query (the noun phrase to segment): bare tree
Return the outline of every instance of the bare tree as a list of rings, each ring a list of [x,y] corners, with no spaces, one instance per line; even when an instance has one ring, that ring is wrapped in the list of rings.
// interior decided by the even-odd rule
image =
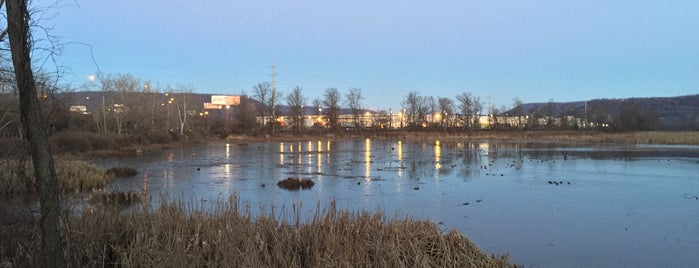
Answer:
[[[306,101],[301,92],[301,88],[297,85],[287,97],[287,103],[289,107],[290,111],[289,110],[293,125],[293,128],[299,130],[304,127],[304,122],[305,110],[304,112],[305,101]]]
[[[416,125],[418,120],[416,115],[419,113],[421,100],[422,98],[417,91],[412,91],[408,93],[408,94],[405,100],[405,104],[407,107],[405,113],[407,126],[412,127]]]
[[[236,111],[235,118],[237,123],[237,127],[238,131],[247,132],[253,132],[257,126],[256,115],[257,117],[257,109],[252,100],[243,94],[241,94],[240,104],[236,107]]]
[[[474,96],[470,93],[463,93],[455,97],[459,103],[459,110],[463,117],[463,121],[468,128],[477,128],[479,121],[480,117],[480,113],[482,109],[482,105],[478,96]]]
[[[255,99],[264,105],[267,105],[269,96],[271,93],[271,87],[270,83],[266,82],[262,82],[264,83],[259,83],[253,87],[253,95]],[[268,108],[262,112],[263,123],[267,123],[266,118],[267,115],[271,115],[270,109]]]
[[[30,17],[26,0],[11,0],[6,2],[7,18],[7,32],[9,38],[13,64],[20,100],[20,111],[21,119],[26,131],[26,137],[30,144],[32,155],[40,202],[42,241],[41,265],[45,267],[66,267],[66,261],[62,251],[64,247],[60,232],[60,202],[58,192],[58,184],[47,133],[47,123],[37,99],[38,95],[36,90],[33,72],[31,65],[31,40],[29,27]]]
[[[314,121],[314,126],[320,126],[322,123],[321,119],[322,111],[322,101],[318,98],[317,98],[312,101],[313,109],[313,110],[317,117],[317,121],[315,123]]]
[[[360,122],[359,118],[362,112],[361,101],[363,98],[361,88],[351,88],[346,95],[345,99],[346,105],[350,108],[352,115],[353,122],[356,128],[360,127]]]
[[[479,128],[479,124],[481,112],[483,108],[480,98],[481,97],[476,96],[472,96],[472,109],[471,114],[473,115],[472,118],[473,121],[472,126],[475,128]]]
[[[552,128],[554,123],[555,111],[556,105],[553,99],[549,99],[545,109],[546,123],[547,128]]]
[[[435,123],[436,116],[437,104],[433,96],[426,96],[428,97],[424,97],[425,105],[427,109],[427,114],[429,114],[431,118],[431,125],[434,126],[436,122]]]
[[[321,115],[322,107],[322,101],[318,98],[317,98],[313,100],[312,103],[314,110],[317,111],[317,115]]]
[[[276,89],[272,88],[270,92],[269,98],[267,104],[266,102],[266,107],[267,107],[272,118],[272,132],[274,132],[276,127],[276,116],[278,113],[279,109],[278,104],[278,100],[282,98],[283,96],[282,92],[276,90]]]
[[[337,88],[327,88],[325,92],[323,103],[326,107],[326,114],[328,118],[329,123],[333,129],[337,129],[339,125],[339,117],[340,109],[339,105],[340,101],[340,94]]]
[[[438,98],[438,103],[441,115],[441,120],[440,124],[444,127],[450,127],[450,116],[453,116],[454,103],[453,102],[450,98],[443,97],[439,97],[441,98]]]
[[[427,121],[427,116],[432,108],[432,105],[430,101],[430,97],[425,97],[421,96],[415,91],[410,91],[403,104],[407,106],[405,113],[407,117],[407,126],[411,128],[417,128],[428,122]],[[434,101],[432,97],[432,104]]]
[[[473,104],[472,101],[472,95],[469,93],[462,93],[458,95],[457,94],[456,98],[459,103],[458,107],[465,127],[470,128],[471,128],[471,124],[472,120],[471,119],[472,115],[471,113]]]
[[[108,75],[100,76],[100,82],[103,94],[103,98],[107,98],[103,102],[104,107],[102,113],[103,125],[106,132],[107,121],[107,113],[113,118],[114,130],[117,135],[126,134],[127,130],[132,134],[135,131],[144,132],[148,124],[147,108],[151,106],[146,100],[144,90],[141,81],[130,74],[118,74],[114,77]]]
[[[188,122],[189,117],[188,116],[193,113],[188,109],[191,109],[191,96],[192,94],[190,89],[181,90],[182,93],[174,94],[174,103],[176,107],[177,111],[177,118],[179,126],[179,134],[183,136]]]

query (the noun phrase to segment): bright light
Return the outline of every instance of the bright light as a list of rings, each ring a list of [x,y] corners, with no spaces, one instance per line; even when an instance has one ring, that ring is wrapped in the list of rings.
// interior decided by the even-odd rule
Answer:
[[[89,75],[88,74],[87,79],[92,82],[93,81],[95,80],[95,75]]]

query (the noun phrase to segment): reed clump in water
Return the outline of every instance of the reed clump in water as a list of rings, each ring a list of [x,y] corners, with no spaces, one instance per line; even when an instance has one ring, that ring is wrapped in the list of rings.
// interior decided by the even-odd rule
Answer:
[[[68,256],[72,266],[79,266],[198,267],[513,267],[507,256],[490,256],[482,252],[465,237],[456,231],[451,231],[445,234],[432,222],[408,219],[389,219],[379,212],[353,212],[345,210],[337,210],[333,206],[309,219],[303,220],[296,214],[289,220],[280,220],[272,213],[253,217],[250,212],[240,212],[237,197],[233,196],[225,200],[214,201],[212,206],[206,209],[177,202],[162,201],[159,208],[150,212],[125,212],[108,208],[75,214],[68,214],[65,219],[65,236],[68,241]],[[14,258],[16,265],[32,264],[32,260],[21,256],[35,256],[39,245],[30,243],[12,246],[31,245]]]
[[[106,173],[111,174],[115,175],[114,176],[122,178],[127,177],[132,177],[138,174],[138,172],[136,169],[128,167],[113,167],[106,170]]]
[[[89,204],[100,204],[108,206],[112,206],[116,205],[124,207],[142,203],[145,201],[145,194],[136,192],[119,192],[121,191],[112,192],[94,191],[87,196],[87,200]]]
[[[59,159],[55,161],[56,172],[59,184],[59,190],[63,193],[73,193],[82,192],[95,189],[100,189],[115,179],[114,175],[106,173],[104,170],[88,162],[80,160],[65,160]],[[36,189],[35,185],[36,181],[31,160],[0,160],[0,177],[0,193],[5,194],[23,194],[34,193]]]
[[[283,180],[282,180],[277,183],[278,186],[285,189],[290,190],[308,189],[312,188],[315,184],[311,179],[291,178],[288,178]]]

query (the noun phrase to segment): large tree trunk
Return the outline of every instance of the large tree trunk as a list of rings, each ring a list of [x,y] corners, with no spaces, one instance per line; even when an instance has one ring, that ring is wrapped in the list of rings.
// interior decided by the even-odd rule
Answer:
[[[31,66],[30,51],[29,14],[26,0],[8,0],[6,4],[9,39],[16,80],[20,96],[20,107],[21,121],[25,127],[27,139],[31,145],[32,156],[40,201],[42,241],[41,267],[65,267],[66,263],[63,253],[63,244],[60,233],[60,227],[59,200],[57,178],[47,136],[47,123],[41,111],[37,98],[35,83]]]

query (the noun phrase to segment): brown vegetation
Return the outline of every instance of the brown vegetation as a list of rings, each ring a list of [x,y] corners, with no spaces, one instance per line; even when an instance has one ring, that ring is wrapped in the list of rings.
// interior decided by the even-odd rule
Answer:
[[[379,133],[369,136],[373,138],[386,139],[399,139],[418,142],[438,139],[444,141],[469,139],[474,140],[521,141],[548,141],[585,144],[606,143],[631,144],[653,144],[676,145],[699,145],[699,131],[654,131],[620,132],[615,133],[595,131],[486,131],[464,132],[413,132],[395,131],[397,132]]]
[[[444,141],[469,139],[474,140],[519,141],[551,141],[586,144],[595,143],[647,144],[688,145],[699,145],[699,131],[648,131],[626,132],[578,131],[569,130],[565,131],[546,130],[536,131],[473,131],[469,132],[455,131],[380,131],[369,130],[362,132],[334,134],[324,134],[306,135],[298,134],[278,133],[273,136],[229,136],[226,141],[240,143],[274,141],[301,141],[322,139],[327,140],[336,140],[362,138],[383,139],[398,139],[418,142],[439,139]]]
[[[319,210],[314,217],[305,222],[297,216],[290,222],[281,221],[272,213],[255,217],[240,212],[237,197],[232,196],[226,201],[219,200],[207,209],[181,203],[174,204],[164,201],[159,209],[152,212],[137,212],[125,213],[109,208],[83,212],[82,215],[70,214],[64,216],[64,235],[68,242],[67,252],[70,266],[185,267],[513,267],[507,256],[489,256],[481,251],[465,237],[454,230],[444,233],[432,222],[408,219],[388,219],[379,212],[375,213],[338,210],[332,205],[322,214]],[[37,234],[29,231],[36,225],[36,221],[22,215],[4,214],[10,217],[22,217],[26,224],[22,226],[8,224],[9,218],[0,221],[3,225],[0,240],[0,260],[16,266],[36,266]],[[8,228],[25,228],[24,236],[13,236]]]
[[[87,198],[88,203],[93,204],[97,204],[109,206],[115,206],[113,205],[124,206],[128,206],[144,202],[144,194],[133,192],[108,192],[96,191],[89,194]]]
[[[136,169],[127,167],[113,167],[106,170],[106,174],[111,174],[117,177],[132,177],[138,174],[138,172]]]
[[[285,189],[290,190],[309,189],[313,187],[315,183],[310,179],[292,178],[288,178],[283,180],[282,180],[277,183],[278,186]]]
[[[56,161],[56,171],[58,179],[59,191],[63,193],[75,193],[95,189],[99,189],[115,179],[114,175],[108,174],[103,170],[94,165],[84,161],[76,160],[62,160],[60,159]],[[19,194],[36,193],[36,181],[33,170],[31,160],[22,161],[20,160],[0,160],[0,170],[4,170],[0,175],[0,193],[5,194]]]

